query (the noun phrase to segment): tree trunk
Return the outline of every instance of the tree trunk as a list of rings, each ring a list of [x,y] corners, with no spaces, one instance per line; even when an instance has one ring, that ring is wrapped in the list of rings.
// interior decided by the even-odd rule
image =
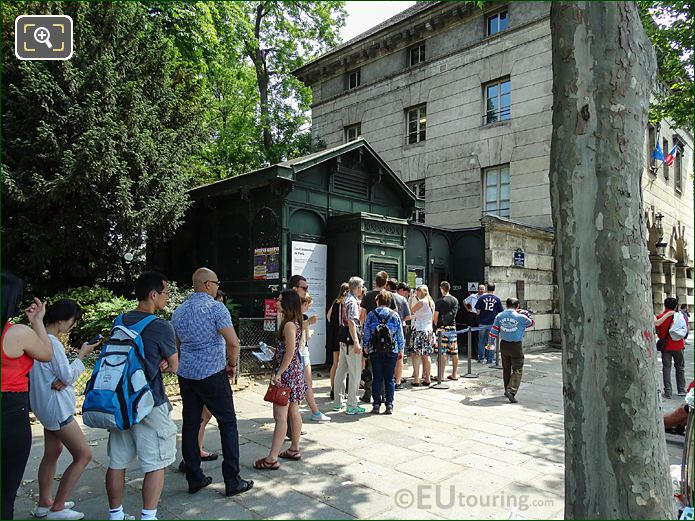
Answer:
[[[553,2],[551,9],[552,53],[554,92],[550,185],[555,236],[555,256],[562,327],[565,425],[565,517],[569,519],[669,519],[674,515],[662,418],[651,302],[650,269],[642,204],[643,143],[646,129],[649,97],[654,78],[655,58],[633,2]]]
[[[259,92],[260,102],[260,112],[263,143],[266,159],[270,164],[274,163],[273,150],[273,139],[271,131],[271,121],[268,96],[270,81],[267,65],[267,54],[265,50],[261,49],[261,30],[262,20],[266,13],[264,2],[260,2],[256,9],[256,16],[254,26],[255,45],[249,55],[254,64]]]

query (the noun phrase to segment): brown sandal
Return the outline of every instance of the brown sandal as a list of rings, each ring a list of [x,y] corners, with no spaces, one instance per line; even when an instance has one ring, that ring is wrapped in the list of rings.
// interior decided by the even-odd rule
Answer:
[[[277,470],[281,467],[277,460],[273,462],[268,461],[267,458],[262,458],[254,462],[254,468],[258,470]]]
[[[301,455],[299,451],[295,450],[288,449],[278,455],[280,458],[292,460],[297,461],[301,459]]]

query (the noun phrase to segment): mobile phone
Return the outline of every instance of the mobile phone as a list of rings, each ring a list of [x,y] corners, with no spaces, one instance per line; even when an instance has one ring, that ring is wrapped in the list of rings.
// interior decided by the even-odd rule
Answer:
[[[98,334],[88,340],[87,343],[91,345],[92,344],[94,344],[102,340],[103,338],[104,337],[100,334]]]

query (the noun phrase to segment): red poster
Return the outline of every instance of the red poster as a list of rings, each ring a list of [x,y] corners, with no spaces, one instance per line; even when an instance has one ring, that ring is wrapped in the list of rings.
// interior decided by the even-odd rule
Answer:
[[[264,319],[268,320],[277,318],[277,301],[274,299],[265,299],[264,304]]]

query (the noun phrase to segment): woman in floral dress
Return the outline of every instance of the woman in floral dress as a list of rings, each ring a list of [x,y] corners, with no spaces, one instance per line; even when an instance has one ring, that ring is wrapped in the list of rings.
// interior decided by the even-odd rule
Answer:
[[[299,403],[305,398],[307,387],[304,378],[304,365],[299,352],[300,340],[302,332],[303,322],[300,297],[294,290],[282,291],[279,299],[283,318],[278,333],[278,342],[274,360],[274,371],[270,382],[283,386],[290,386],[289,405],[281,406],[273,403],[273,414],[275,422],[275,426],[271,448],[267,456],[256,461],[253,467],[259,470],[277,470],[280,466],[277,458],[296,460],[301,459],[299,444],[302,422],[301,416],[299,412]],[[288,428],[288,418],[291,425],[291,443],[289,449],[280,453]]]

